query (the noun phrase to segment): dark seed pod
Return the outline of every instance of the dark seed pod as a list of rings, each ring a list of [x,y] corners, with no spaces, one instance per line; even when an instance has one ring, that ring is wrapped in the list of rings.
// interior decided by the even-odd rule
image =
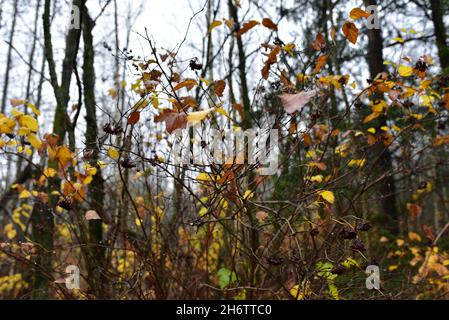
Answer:
[[[314,229],[310,230],[310,235],[313,237],[317,236],[319,233],[319,232],[318,228],[312,228]]]
[[[347,240],[354,239],[357,237],[357,233],[354,229],[349,227],[345,227],[340,233],[340,236],[344,239],[349,239]]]
[[[350,247],[352,251],[365,251],[365,246],[363,242],[359,239],[355,239],[352,243]]]
[[[283,264],[284,263],[284,259],[283,258],[278,256],[279,255],[274,255],[267,258],[267,262],[271,265],[278,266]]]
[[[126,158],[120,161],[120,165],[124,168],[131,169],[136,167],[136,164],[128,158]]]
[[[357,223],[356,230],[365,232],[370,230],[373,226],[369,221],[360,221]]]
[[[332,268],[331,273],[338,275],[340,275],[346,272],[347,270],[342,264],[339,264],[335,265],[333,269]]]
[[[57,205],[62,208],[66,210],[71,210],[73,207],[73,205],[72,201],[66,200],[68,199],[62,199],[64,200],[59,201]]]

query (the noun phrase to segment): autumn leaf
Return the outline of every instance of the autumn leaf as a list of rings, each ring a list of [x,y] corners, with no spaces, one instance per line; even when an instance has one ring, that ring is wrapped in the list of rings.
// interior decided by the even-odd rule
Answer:
[[[89,221],[90,220],[101,220],[101,218],[95,210],[90,210],[88,211],[87,211],[85,215],[85,219]]]
[[[34,132],[37,132],[39,127],[38,124],[37,120],[30,115],[21,115],[18,120],[20,125],[29,129]]]
[[[315,73],[319,73],[324,65],[326,64],[329,56],[327,53],[326,55],[322,55],[319,57],[317,59],[315,63],[315,67],[313,71]]]
[[[209,27],[208,31],[206,32],[209,33],[215,28],[222,25],[223,22],[218,20],[214,20],[216,21],[213,21]]]
[[[30,133],[28,136],[28,140],[30,143],[34,148],[39,150],[40,149],[42,145],[42,141],[33,133]]]
[[[333,193],[330,191],[321,191],[320,193],[319,191],[319,196],[326,201],[331,204],[333,204],[335,202],[335,198]]]
[[[312,43],[311,45],[312,49],[316,51],[320,51],[326,47],[326,44],[325,39],[322,33],[318,33],[315,39]]]
[[[223,80],[219,80],[214,82],[214,92],[218,97],[222,97],[225,89],[226,87],[226,82]]]
[[[358,31],[359,31],[353,22],[347,21],[346,21],[342,28],[342,30],[345,36],[351,43],[356,44],[358,37]]]
[[[136,112],[132,112],[128,118],[128,119],[127,123],[131,125],[133,125],[137,123],[140,119],[140,112],[138,111],[134,111]]]
[[[262,77],[266,80],[268,79],[270,68],[271,70],[271,66],[277,62],[277,57],[280,52],[281,52],[281,47],[276,45],[268,55],[268,57],[266,61],[265,62],[264,66],[261,71],[262,75]]]
[[[170,133],[178,129],[182,129],[186,127],[187,123],[187,116],[185,113],[181,113],[175,110],[169,109],[164,109],[161,114],[155,117],[154,120],[156,122],[165,122],[167,131]]]
[[[73,153],[65,146],[60,146],[62,147],[59,147],[57,152],[56,154],[56,158],[58,161],[60,168],[63,168],[67,166],[67,165],[74,157]]]
[[[188,89],[186,90],[191,90],[194,86],[198,85],[197,81],[193,79],[187,79],[177,84],[174,88],[175,91],[177,91],[185,87]]]
[[[268,18],[264,18],[262,21],[262,25],[269,29],[276,31],[278,30],[278,28],[276,24],[270,19]]]
[[[109,157],[115,160],[116,160],[120,157],[120,153],[119,152],[116,148],[112,147],[109,147],[107,153]]]
[[[192,112],[187,115],[187,122],[190,124],[194,124],[200,122],[205,119],[210,112],[214,110],[214,108],[196,112]]]
[[[19,99],[11,99],[10,102],[13,107],[15,107],[26,104],[27,102],[27,100]]]
[[[279,96],[280,98],[285,111],[289,114],[292,114],[297,111],[303,108],[311,99],[317,95],[318,91],[316,90],[310,90],[312,91],[303,92],[296,94],[283,94]]]
[[[256,218],[259,222],[263,222],[268,218],[268,214],[266,212],[262,211],[258,211],[256,214]]]
[[[400,76],[404,77],[408,77],[413,75],[413,68],[404,65],[400,65],[398,69],[398,72]]]
[[[251,21],[244,23],[243,27],[238,30],[236,34],[238,36],[236,37],[241,37],[243,34],[247,32],[251,29],[255,27],[256,25],[260,24],[259,22],[255,20],[251,20]]]
[[[359,8],[355,8],[351,10],[350,14],[350,18],[354,20],[357,20],[361,18],[367,18],[371,16],[371,13],[369,13]]]

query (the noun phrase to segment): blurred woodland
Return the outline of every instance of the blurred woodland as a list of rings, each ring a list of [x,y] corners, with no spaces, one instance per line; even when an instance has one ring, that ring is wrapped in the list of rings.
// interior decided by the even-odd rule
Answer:
[[[368,299],[447,299],[449,295],[449,66],[449,0],[360,1],[320,0],[171,0],[172,5],[188,5],[191,10],[177,10],[181,20],[170,21],[182,32],[169,34],[163,25],[137,26],[133,23],[153,9],[150,2],[133,0],[0,0],[1,71],[0,140],[0,299]],[[278,167],[273,175],[261,175],[262,162],[250,163],[245,153],[255,141],[246,138],[242,149],[222,163],[215,162],[210,147],[211,132],[241,132],[256,128],[277,129]],[[210,161],[204,164],[175,162],[173,151],[182,128]],[[366,289],[366,267],[379,266],[380,289]],[[76,266],[80,273],[80,288],[66,286],[67,266]],[[155,39],[164,36],[164,45]]]

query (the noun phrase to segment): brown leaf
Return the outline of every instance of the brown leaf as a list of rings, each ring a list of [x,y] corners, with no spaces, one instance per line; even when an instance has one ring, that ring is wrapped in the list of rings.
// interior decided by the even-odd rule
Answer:
[[[187,115],[184,113],[179,113],[178,111],[170,109],[164,109],[161,114],[155,117],[154,121],[156,122],[160,122],[164,121],[166,125],[166,128],[169,133],[171,133],[177,129],[181,129],[186,127],[187,123]]]
[[[312,91],[303,92],[296,94],[283,94],[279,96],[281,100],[283,106],[285,110],[288,114],[292,114],[297,111],[303,108],[313,97],[317,95],[317,90],[310,90]]]
[[[316,51],[320,51],[326,47],[326,44],[325,39],[322,33],[320,33],[322,32],[318,33],[315,39],[311,45],[312,49]]]
[[[435,240],[435,236],[431,226],[425,225],[423,225],[423,230],[425,235],[429,240],[433,241]]]
[[[329,56],[327,53],[326,55],[322,55],[319,57],[317,59],[315,63],[315,67],[313,71],[315,73],[319,73],[323,67],[327,62]]]
[[[273,48],[273,50],[266,56],[268,57],[266,61],[265,62],[263,69],[261,70],[262,76],[265,80],[268,79],[269,73],[271,66],[277,62],[277,57],[280,52],[281,52],[281,47],[279,46],[277,46]]]
[[[241,37],[243,34],[247,32],[254,27],[259,24],[259,22],[255,20],[251,20],[251,21],[244,23],[243,27],[238,30],[236,34],[238,36],[236,37]]]
[[[421,215],[422,211],[422,207],[418,205],[412,203],[408,203],[407,206],[407,208],[410,214],[413,221],[414,221]]]
[[[262,21],[262,25],[266,27],[267,28],[277,31],[278,30],[278,26],[270,19],[268,18],[264,18]]]
[[[128,118],[128,124],[133,125],[137,123],[140,119],[140,112],[138,111],[134,111],[136,112],[132,112]]]
[[[219,81],[215,81],[214,86],[214,92],[218,97],[222,97],[225,89],[226,87],[226,82],[223,80],[217,80]]]
[[[346,21],[342,28],[342,30],[345,36],[351,43],[356,44],[358,37],[358,31],[359,31],[353,22],[347,21]]]
[[[96,211],[92,210],[90,210],[86,212],[85,217],[86,220],[101,220],[101,218]]]

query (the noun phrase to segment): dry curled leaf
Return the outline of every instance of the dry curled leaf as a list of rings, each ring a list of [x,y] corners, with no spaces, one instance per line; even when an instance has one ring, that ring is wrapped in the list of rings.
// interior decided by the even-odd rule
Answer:
[[[138,111],[134,111],[136,112],[132,112],[128,118],[128,124],[132,125],[137,123],[140,119],[140,112]]]
[[[95,210],[90,210],[86,212],[85,217],[86,220],[101,220],[101,218]]]
[[[277,31],[278,30],[278,26],[270,19],[268,18],[264,18],[262,21],[262,25],[266,27],[267,28]]]
[[[214,92],[218,97],[222,97],[225,89],[226,87],[226,82],[223,80],[216,80],[214,84]]]
[[[236,37],[240,37],[245,33],[249,31],[249,30],[253,28],[257,25],[259,24],[259,22],[255,20],[252,20],[243,24],[242,28],[239,29],[236,34],[238,36]]]
[[[164,109],[161,114],[155,117],[154,121],[157,122],[165,122],[167,131],[170,133],[178,129],[182,129],[186,127],[187,123],[187,116],[185,113],[181,113],[175,110],[169,109]]]
[[[311,45],[312,49],[316,51],[320,51],[326,47],[326,42],[324,37],[322,33],[318,33],[315,39],[312,43]]]
[[[313,97],[317,95],[318,91],[316,90],[312,90],[305,92],[301,92],[297,94],[283,94],[279,96],[280,98],[285,111],[289,114],[292,114],[297,111],[303,108]]]
[[[351,10],[350,14],[350,18],[354,20],[357,20],[361,18],[367,18],[372,15],[371,14],[359,8],[355,8]]]
[[[346,21],[342,28],[342,30],[345,36],[351,43],[356,44],[358,37],[358,29],[353,22],[347,21]]]

